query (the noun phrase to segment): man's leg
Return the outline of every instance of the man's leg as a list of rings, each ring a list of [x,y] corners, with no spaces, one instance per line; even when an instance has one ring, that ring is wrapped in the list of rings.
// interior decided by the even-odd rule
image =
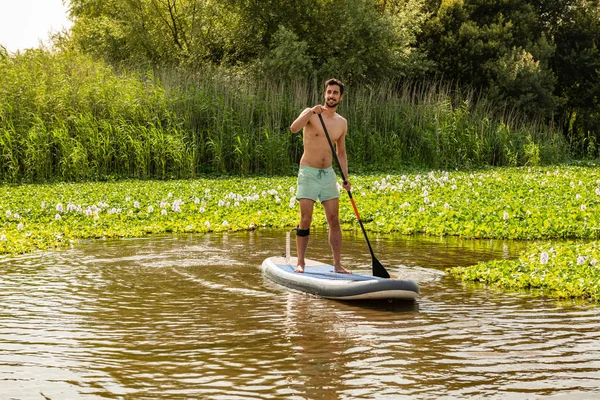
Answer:
[[[322,202],[329,227],[329,243],[332,250],[334,261],[334,268],[335,272],[344,273],[351,273],[350,271],[341,266],[341,251],[342,237],[341,228],[339,220],[339,199],[336,198]]]
[[[299,200],[300,208],[300,221],[298,229],[305,230],[310,229],[314,206],[314,201],[311,199],[304,198]],[[305,255],[308,245],[309,235],[301,236],[297,233],[296,237],[297,255],[297,266],[294,272],[304,272],[305,262]]]

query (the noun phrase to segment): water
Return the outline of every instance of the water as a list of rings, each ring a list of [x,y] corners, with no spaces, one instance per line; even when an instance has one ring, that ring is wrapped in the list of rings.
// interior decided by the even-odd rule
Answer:
[[[416,279],[423,290],[418,302],[405,304],[361,304],[337,302],[294,293],[265,280],[258,267],[264,258],[285,253],[285,231],[259,231],[220,235],[166,237],[81,243],[71,250],[0,259],[0,399],[259,399],[485,399],[600,399],[600,308],[537,297],[527,293],[510,293],[459,283],[443,274],[444,267],[472,264],[480,260],[516,256],[524,244],[493,241],[394,237],[371,238],[377,256],[391,274]],[[362,235],[345,235],[344,264],[355,272],[369,272],[370,260]],[[325,261],[330,259],[325,233],[316,230],[311,233],[310,257]]]

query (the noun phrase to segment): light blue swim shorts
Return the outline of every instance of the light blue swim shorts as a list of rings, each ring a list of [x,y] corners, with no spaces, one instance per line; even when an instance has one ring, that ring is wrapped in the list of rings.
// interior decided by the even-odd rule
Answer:
[[[340,193],[337,184],[337,178],[332,166],[326,169],[320,169],[308,166],[301,165],[299,169],[297,185],[298,187],[296,198],[299,199],[307,198],[317,202],[317,198],[322,202],[340,197]]]

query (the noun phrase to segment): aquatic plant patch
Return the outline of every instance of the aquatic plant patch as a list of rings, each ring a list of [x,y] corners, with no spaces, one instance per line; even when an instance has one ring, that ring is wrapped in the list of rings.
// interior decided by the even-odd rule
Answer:
[[[282,228],[295,226],[298,219],[298,206],[295,200],[296,177],[265,177],[243,178],[231,177],[168,181],[130,181],[50,184],[11,186],[0,186],[0,253],[19,253],[39,249],[61,248],[78,239],[109,237],[133,237],[166,232],[205,232],[254,229],[264,227]],[[600,170],[594,167],[562,166],[547,168],[504,168],[465,172],[434,171],[401,175],[350,175],[354,195],[367,231],[375,233],[421,233],[438,236],[453,235],[469,238],[547,239],[558,238],[598,239],[600,230]],[[349,201],[342,192],[340,212],[343,230],[359,229]],[[326,226],[325,217],[320,207],[315,207],[314,224]]]
[[[509,289],[529,289],[540,290],[544,295],[561,298],[583,298],[595,301],[600,301],[600,242],[595,241],[586,243],[567,243],[553,244],[547,243],[533,245],[516,260],[498,260],[480,263],[476,265],[467,267],[455,267],[447,270],[450,274],[464,281],[480,282],[487,285]]]

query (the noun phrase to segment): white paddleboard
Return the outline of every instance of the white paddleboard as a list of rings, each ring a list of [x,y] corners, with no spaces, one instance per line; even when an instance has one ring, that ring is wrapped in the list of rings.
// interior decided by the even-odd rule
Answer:
[[[340,300],[372,300],[377,299],[400,300],[415,300],[420,292],[418,284],[411,280],[389,279],[359,274],[348,274],[336,273],[333,266],[316,261],[307,259],[304,273],[294,272],[296,257],[290,258],[288,263],[285,257],[270,257],[263,261],[261,268],[265,276],[274,282],[292,289],[304,292],[324,298]]]

